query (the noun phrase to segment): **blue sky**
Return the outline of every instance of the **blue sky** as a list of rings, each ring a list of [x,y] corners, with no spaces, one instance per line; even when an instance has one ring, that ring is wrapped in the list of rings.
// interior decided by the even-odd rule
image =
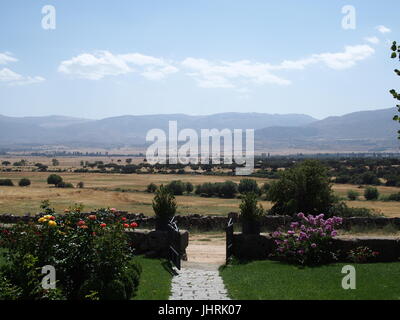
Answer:
[[[389,41],[399,39],[399,0],[342,1],[288,0],[273,1],[239,0],[136,1],[74,0],[2,0],[0,6],[0,114],[12,116],[38,116],[56,114],[79,117],[100,118],[130,114],[147,114],[170,113],[203,114],[230,112],[303,113],[319,118],[362,110],[387,108],[395,105],[387,91],[400,85],[393,71],[399,64],[389,58]],[[42,8],[46,5],[53,5],[56,10],[56,30],[42,29]],[[356,11],[356,29],[342,29],[342,7],[346,5],[353,5]]]

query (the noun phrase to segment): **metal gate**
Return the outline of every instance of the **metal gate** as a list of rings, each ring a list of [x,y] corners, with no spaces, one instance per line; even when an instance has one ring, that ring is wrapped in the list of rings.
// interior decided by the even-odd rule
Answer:
[[[228,224],[226,228],[226,264],[228,264],[230,258],[233,254],[233,241],[234,235],[233,220],[234,219],[230,218]]]
[[[172,265],[176,265],[174,266],[179,270],[181,270],[181,260],[182,256],[181,252],[180,233],[175,221],[175,217],[173,218],[172,218],[168,225],[168,238],[169,242],[168,253],[168,259]]]

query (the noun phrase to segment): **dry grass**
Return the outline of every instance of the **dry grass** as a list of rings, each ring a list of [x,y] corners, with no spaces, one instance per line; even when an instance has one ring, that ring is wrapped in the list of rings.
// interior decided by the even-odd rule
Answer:
[[[148,215],[153,215],[152,205],[151,207],[153,195],[144,192],[147,185],[152,182],[158,185],[166,184],[172,180],[190,181],[195,185],[207,182],[223,182],[227,180],[240,181],[241,177],[206,176],[202,175],[170,175],[154,174],[148,175],[126,174],[73,173],[62,173],[61,175],[66,182],[70,182],[75,185],[82,180],[85,184],[85,189],[62,189],[51,187],[45,183],[49,173],[33,172],[0,172],[0,179],[9,178],[17,185],[19,179],[26,177],[30,179],[32,183],[31,187],[22,188],[17,186],[13,187],[0,187],[0,213],[6,213],[23,214],[28,212],[35,213],[39,210],[41,201],[48,199],[57,210],[61,211],[75,203],[82,203],[87,210],[105,207],[113,207],[131,212],[139,212]],[[179,214],[189,214],[193,213],[215,215],[225,215],[230,212],[238,211],[239,199],[200,198],[196,196],[177,196],[178,210]],[[389,202],[351,201],[348,206],[373,208],[390,217],[400,216],[399,203]],[[334,185],[335,192],[344,197],[349,189],[353,189],[362,194],[363,190],[351,185]],[[381,194],[387,194],[398,192],[400,188],[379,187]],[[271,207],[271,203],[263,200],[262,204],[266,210]],[[257,178],[259,185],[269,180]],[[126,192],[114,191],[118,188]]]

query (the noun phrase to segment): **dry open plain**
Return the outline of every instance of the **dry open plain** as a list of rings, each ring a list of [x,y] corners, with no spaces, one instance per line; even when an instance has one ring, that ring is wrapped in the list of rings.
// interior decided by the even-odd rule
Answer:
[[[38,212],[41,201],[49,199],[51,203],[59,212],[78,202],[84,205],[86,210],[107,207],[113,207],[131,212],[141,213],[152,215],[152,201],[153,195],[145,192],[146,186],[152,182],[156,184],[166,184],[173,180],[189,181],[195,185],[207,182],[222,182],[228,180],[239,182],[242,177],[209,176],[197,175],[129,174],[74,173],[60,173],[64,181],[76,184],[82,180],[86,187],[82,189],[62,189],[49,186],[46,181],[49,173],[45,172],[0,172],[0,179],[8,178],[13,180],[15,187],[0,186],[0,213],[6,213],[21,214]],[[238,211],[239,199],[204,198],[193,195],[177,196],[178,214],[189,214],[194,213],[210,215],[224,215],[233,211]],[[366,201],[361,196],[359,201],[348,202],[349,206],[373,208],[388,217],[400,217],[400,206],[398,202]],[[364,190],[352,185],[334,185],[333,188],[338,195],[345,197],[348,190],[353,189],[362,194]],[[383,195],[399,192],[400,188],[390,187],[377,187]],[[29,178],[33,184],[28,187],[18,187],[18,180],[24,177]],[[271,203],[267,201],[261,201],[262,205],[267,209],[271,207]],[[260,185],[269,180],[256,178]]]

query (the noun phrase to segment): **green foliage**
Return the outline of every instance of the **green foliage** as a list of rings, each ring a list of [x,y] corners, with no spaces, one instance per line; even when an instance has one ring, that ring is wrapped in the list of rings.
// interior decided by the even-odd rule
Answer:
[[[284,215],[293,215],[300,212],[306,212],[310,214],[317,214],[329,211],[335,201],[331,187],[330,179],[328,175],[327,168],[318,161],[314,160],[306,160],[300,164],[283,172],[279,181],[273,182],[268,193],[268,199],[274,203],[270,212],[273,214]]]
[[[19,185],[19,186],[23,187],[31,185],[31,181],[30,180],[26,178],[22,178],[21,180],[20,178]]]
[[[51,184],[55,185],[55,186],[59,184],[63,181],[62,177],[58,176],[60,175],[54,174],[52,174],[48,176],[47,180],[47,184]]]
[[[379,215],[379,214],[372,209],[364,208],[362,208],[348,207],[346,203],[344,202],[339,202],[337,203],[336,203],[330,208],[328,212],[329,216],[348,217],[375,217]]]
[[[130,299],[137,288],[141,270],[133,260],[133,254],[125,229],[128,222],[117,215],[115,210],[102,210],[88,217],[81,215],[81,206],[73,208],[62,216],[55,215],[48,201],[43,201],[42,208],[47,214],[39,218],[38,223],[23,223],[15,225],[6,232],[1,233],[1,243],[7,249],[5,254],[7,263],[2,268],[2,273],[8,282],[0,283],[11,290],[15,287],[21,291],[20,299]],[[41,268],[45,265],[53,265],[57,271],[57,290],[44,291],[41,287]]]
[[[0,179],[0,186],[14,186],[14,184],[11,179]]]
[[[347,195],[347,196],[349,200],[354,201],[358,199],[360,195],[357,191],[352,190],[348,190]]]
[[[257,195],[254,193],[247,193],[242,196],[241,204],[239,205],[240,211],[240,218],[242,221],[248,221],[250,222],[259,221],[260,219],[264,214],[264,210],[261,204],[259,205],[258,206]]]
[[[147,186],[146,190],[148,193],[152,193],[156,192],[157,188],[157,185],[153,183],[151,183]]]
[[[189,194],[193,192],[194,188],[193,184],[189,182],[186,182],[185,187],[186,185],[186,193]]]
[[[378,200],[379,196],[379,192],[377,188],[373,187],[367,187],[364,192],[364,196],[366,200],[371,201]]]
[[[173,195],[183,195],[183,194],[186,190],[186,184],[179,180],[175,180],[173,181],[166,185],[166,187]]]
[[[227,182],[219,183],[204,183],[201,185],[197,185],[196,188],[195,193],[202,196],[206,197],[210,197],[215,196],[223,198],[234,198],[238,192],[238,188],[237,184],[231,181],[225,181]]]
[[[177,207],[175,198],[173,194],[169,191],[170,190],[162,185],[158,188],[158,189],[152,203],[152,206],[155,213],[156,217],[166,219],[170,219],[175,215]]]
[[[260,195],[260,190],[257,184],[256,180],[250,179],[242,179],[239,184],[238,189],[238,190],[241,194],[250,193],[254,193],[258,195]]]
[[[80,181],[82,182],[80,182],[77,184],[77,188],[82,189],[84,188],[84,182]]]
[[[392,194],[388,196],[388,201],[400,201],[400,192],[398,193]]]
[[[62,181],[60,183],[56,184],[56,187],[59,188],[74,188],[73,184],[71,183],[66,182]]]
[[[392,52],[391,57],[392,59],[399,58],[400,61],[400,46],[398,46],[396,41],[394,41],[391,48]],[[393,89],[389,91],[395,100],[400,101],[400,94],[395,90]],[[393,118],[394,121],[399,122],[400,122],[400,117],[399,115],[395,115]],[[400,70],[396,69],[394,71],[396,75],[400,76]],[[400,113],[400,104],[397,104],[396,106],[399,113]],[[398,137],[400,140],[400,129],[398,132]]]

